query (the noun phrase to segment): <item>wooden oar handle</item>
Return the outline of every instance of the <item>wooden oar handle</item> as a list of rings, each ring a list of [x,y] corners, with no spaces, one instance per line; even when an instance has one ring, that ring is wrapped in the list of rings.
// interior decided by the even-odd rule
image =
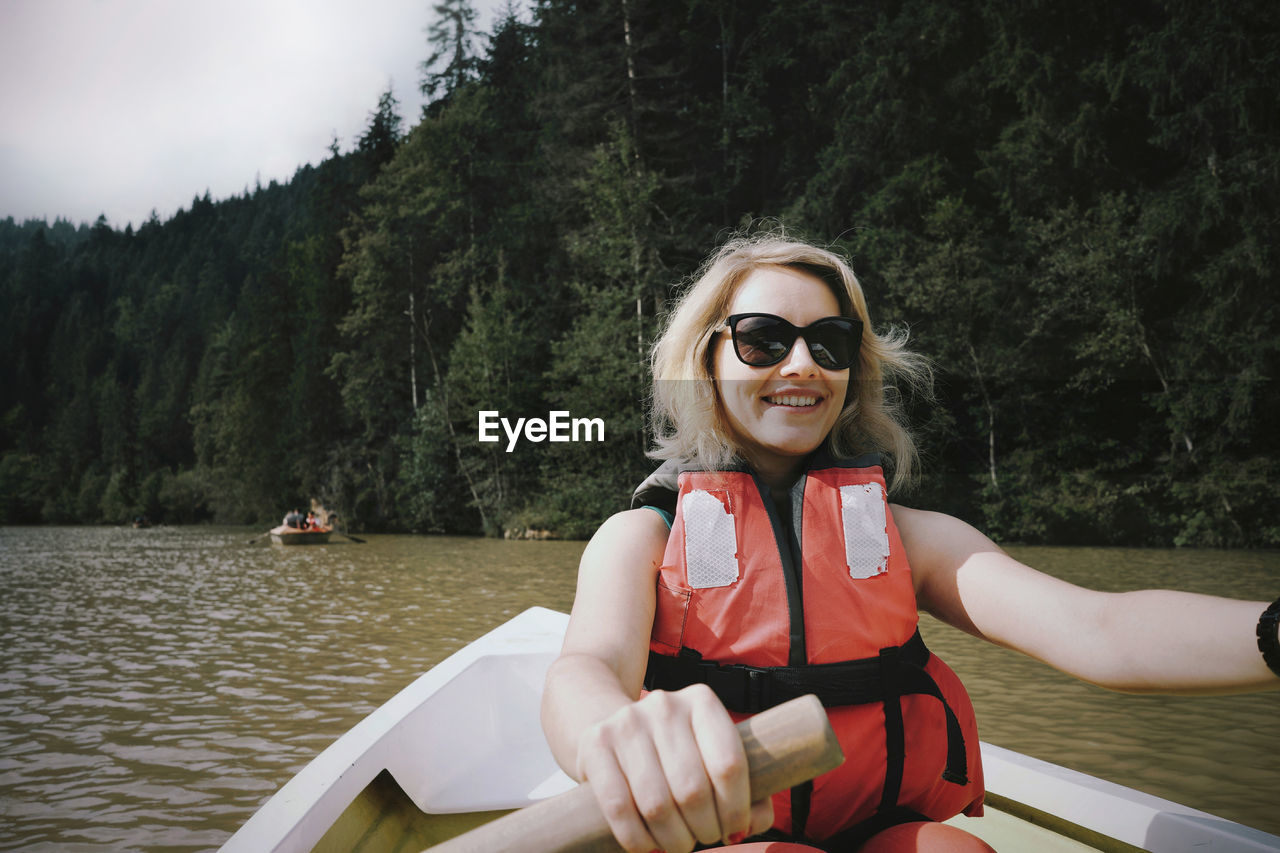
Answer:
[[[820,701],[812,695],[800,697],[754,716],[736,725],[748,757],[752,801],[758,801],[838,767],[844,758]],[[588,782],[569,791],[519,810],[430,849],[434,853],[615,853],[622,850],[613,837]]]

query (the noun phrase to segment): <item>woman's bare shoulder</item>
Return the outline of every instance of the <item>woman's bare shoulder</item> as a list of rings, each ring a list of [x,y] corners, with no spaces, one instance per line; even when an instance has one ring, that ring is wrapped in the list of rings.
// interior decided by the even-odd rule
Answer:
[[[954,565],[975,553],[1003,551],[991,539],[969,524],[958,518],[939,512],[909,508],[893,503],[891,510],[905,549],[914,568],[918,562],[921,566],[940,561]]]
[[[606,519],[592,537],[584,551],[581,564],[583,568],[613,566],[623,562],[637,569],[646,568],[656,572],[661,563],[669,533],[665,520],[659,513],[643,508],[618,512]]]
[[[592,542],[599,538],[611,539],[620,538],[641,541],[651,541],[665,543],[669,535],[669,527],[661,514],[649,508],[637,508],[617,512],[604,521],[593,536]]]

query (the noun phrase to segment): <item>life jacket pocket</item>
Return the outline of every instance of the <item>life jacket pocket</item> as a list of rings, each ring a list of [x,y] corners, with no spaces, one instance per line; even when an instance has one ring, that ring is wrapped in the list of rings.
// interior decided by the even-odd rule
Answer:
[[[656,586],[655,619],[651,640],[651,648],[672,655],[678,654],[683,646],[684,629],[691,597],[691,591],[671,587],[659,576]]]

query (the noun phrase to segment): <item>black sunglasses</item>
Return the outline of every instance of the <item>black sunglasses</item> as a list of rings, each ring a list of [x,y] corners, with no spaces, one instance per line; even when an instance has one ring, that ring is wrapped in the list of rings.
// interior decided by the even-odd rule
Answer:
[[[781,317],[763,313],[731,314],[724,323],[731,331],[735,352],[741,362],[750,366],[765,367],[779,363],[788,355],[798,336],[803,336],[814,362],[824,369],[841,370],[850,368],[856,360],[860,346],[863,324],[856,318],[833,316],[820,319],[800,329]]]

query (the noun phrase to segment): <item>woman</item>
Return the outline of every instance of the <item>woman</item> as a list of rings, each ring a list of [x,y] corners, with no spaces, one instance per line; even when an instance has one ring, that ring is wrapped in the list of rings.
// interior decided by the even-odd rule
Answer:
[[[884,393],[890,379],[920,380],[925,370],[900,339],[873,333],[858,281],[840,257],[816,247],[770,236],[730,242],[713,257],[677,305],[653,355],[659,456],[668,460],[637,492],[632,509],[606,520],[584,551],[573,612],[561,655],[548,673],[543,710],[544,729],[558,762],[575,778],[590,780],[616,837],[628,851],[683,851],[765,833],[836,850],[990,850],[981,840],[939,821],[958,813],[981,813],[982,776],[972,709],[956,676],[924,647],[914,629],[918,609],[993,643],[1023,652],[1090,683],[1125,691],[1199,692],[1268,689],[1280,685],[1276,625],[1265,605],[1169,591],[1106,594],[1073,586],[1019,564],[978,531],[953,517],[887,504],[879,453],[894,461],[891,486],[910,478],[916,449]],[[842,768],[770,801],[750,803],[744,757],[732,720],[807,691],[822,697],[846,755]]]

